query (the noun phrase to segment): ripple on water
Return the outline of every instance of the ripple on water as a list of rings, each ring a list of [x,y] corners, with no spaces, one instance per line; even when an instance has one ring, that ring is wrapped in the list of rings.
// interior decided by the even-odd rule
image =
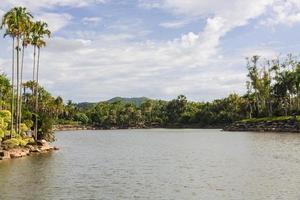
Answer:
[[[109,199],[171,199],[240,200],[299,199],[300,171],[299,165],[300,141],[300,135],[294,134],[254,133],[222,133],[218,130],[176,130],[155,129],[151,130],[126,130],[104,131],[62,132],[57,134],[58,141],[55,145],[62,147],[60,151],[49,156],[35,156],[24,159],[0,163],[0,200],[20,199],[24,200],[41,199],[41,194],[44,200],[69,199]]]

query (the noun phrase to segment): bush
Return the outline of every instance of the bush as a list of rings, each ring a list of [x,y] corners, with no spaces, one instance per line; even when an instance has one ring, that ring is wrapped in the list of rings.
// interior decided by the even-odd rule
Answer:
[[[23,138],[19,135],[16,136],[16,137],[3,141],[3,145],[8,147],[9,148],[14,148],[19,146],[23,147],[27,145],[29,143],[33,143],[35,142],[33,138],[31,137]]]
[[[10,111],[6,110],[1,110],[0,113],[0,118],[4,119],[5,122],[10,122],[11,118],[11,114]]]
[[[23,141],[23,139],[19,139],[19,146],[22,146],[23,147],[27,145],[28,143],[28,141],[24,139]]]
[[[1,143],[2,139],[5,135],[5,131],[4,131],[0,129],[0,141]]]
[[[16,138],[13,138],[3,141],[3,145],[7,146],[9,148],[13,148],[18,147],[20,143],[19,139]]]
[[[35,143],[35,142],[34,138],[30,137],[28,138],[23,139],[28,142],[26,143]]]
[[[89,121],[89,119],[86,114],[82,113],[77,113],[75,116],[75,120],[81,122],[83,124],[87,124]]]

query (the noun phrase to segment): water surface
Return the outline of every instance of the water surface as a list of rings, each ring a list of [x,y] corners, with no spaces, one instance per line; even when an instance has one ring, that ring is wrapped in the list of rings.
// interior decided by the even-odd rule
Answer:
[[[155,129],[151,130],[128,130],[94,131],[58,132],[56,145],[62,149],[58,152],[8,161],[0,162],[0,200],[61,200],[126,199],[154,199],[237,200],[268,200],[272,199],[300,200],[300,135],[294,134],[223,132],[216,130],[180,130]]]

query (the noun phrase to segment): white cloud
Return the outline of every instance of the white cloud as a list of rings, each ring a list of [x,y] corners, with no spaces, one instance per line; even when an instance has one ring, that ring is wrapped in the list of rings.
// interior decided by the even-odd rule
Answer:
[[[101,19],[103,18],[98,17],[84,17],[82,20],[84,24],[89,24],[96,25],[103,20]]]
[[[53,38],[49,43],[47,48],[43,49],[41,59],[41,82],[49,88],[57,95],[63,94],[66,98],[81,101],[85,100],[96,101],[102,99],[107,99],[113,96],[141,96],[146,95],[155,98],[171,98],[181,93],[187,94],[191,98],[205,100],[223,96],[234,90],[231,87],[238,82],[244,81],[244,77],[242,73],[235,72],[229,67],[232,67],[227,60],[227,66],[220,72],[219,67],[220,63],[225,63],[225,60],[221,58],[209,59],[216,52],[205,48],[204,46],[198,46],[199,36],[193,33],[189,33],[181,38],[170,42],[149,42],[134,43],[123,41],[108,39],[112,36],[102,36],[92,41],[88,40],[70,40],[62,38]],[[243,90],[243,85],[235,90],[239,92]],[[210,90],[210,92],[204,92]]]
[[[64,13],[51,13],[45,10],[52,8],[65,6],[74,7],[81,7],[99,3],[105,3],[109,0],[39,0],[35,1],[31,0],[1,0],[0,11],[0,16],[4,15],[4,10],[8,10],[15,6],[24,6],[28,8],[31,12],[34,12],[34,15],[37,15],[36,19],[47,21],[52,32],[55,32],[59,30],[64,27],[71,21],[72,17],[70,14]],[[92,19],[93,18],[85,20],[90,20],[96,21],[96,18]]]
[[[53,32],[55,32],[61,29],[67,25],[68,25],[71,20],[72,20],[72,16],[68,14],[64,13],[63,14],[51,13],[47,13],[45,12],[35,18],[38,20],[42,20],[47,22],[49,26],[49,29]]]
[[[6,8],[4,9],[9,9],[13,6],[23,6],[27,7],[31,10],[35,11],[40,10],[46,8],[52,8],[58,6],[63,6],[80,7],[89,5],[97,3],[104,3],[107,1],[105,0],[1,0],[1,7]]]
[[[290,26],[291,26],[296,23],[300,23],[300,1],[298,0],[286,0],[288,1],[281,0],[277,0],[271,8],[271,13],[269,17],[268,18],[261,21],[261,24],[270,26],[274,26],[280,24],[284,24]]]
[[[162,4],[160,0],[154,0],[150,1],[144,0],[139,0],[138,2],[140,7],[148,9],[159,8],[163,7],[162,6]]]
[[[171,21],[160,23],[159,25],[165,28],[179,28],[183,27],[191,22],[188,20],[178,20],[176,21]]]

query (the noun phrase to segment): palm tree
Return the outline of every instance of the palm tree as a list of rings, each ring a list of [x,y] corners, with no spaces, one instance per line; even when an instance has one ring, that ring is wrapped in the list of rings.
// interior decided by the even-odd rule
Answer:
[[[21,87],[22,81],[21,83],[20,79],[22,75],[22,71],[23,69],[20,70],[20,49],[21,51],[20,45],[22,38],[24,41],[24,36],[27,34],[28,30],[28,25],[33,17],[32,16],[24,7],[18,7],[13,9],[16,14],[17,22],[17,29],[18,31],[16,35],[17,43],[17,47],[16,45],[17,51],[17,91],[16,116],[17,123],[16,128],[16,129],[19,134],[21,119],[20,120],[21,114],[20,116],[21,108],[20,103],[21,99],[20,97]],[[23,57],[21,67],[23,68]],[[22,45],[24,47],[24,42],[23,40]],[[22,55],[24,51],[24,49],[23,48],[23,50]]]
[[[19,132],[19,100],[20,78],[20,43],[23,35],[26,28],[25,24],[33,18],[31,14],[23,7],[15,7],[6,13],[3,17],[2,21],[1,28],[5,27],[6,29],[4,37],[8,35],[12,37],[13,41],[12,56],[12,93],[11,110],[12,114],[11,121],[11,133],[12,135],[14,124],[13,126],[14,120],[14,98],[15,66],[15,57],[14,50],[18,51],[17,52],[16,57],[16,62],[17,84],[17,92],[16,97],[17,95],[16,108],[16,131]],[[15,44],[15,39],[16,41],[16,47]]]
[[[33,82],[35,78],[36,79],[36,83],[35,90],[34,88],[36,98],[35,105],[35,113],[36,111],[35,118],[35,139],[37,139],[38,120],[37,121],[38,103],[38,89],[39,77],[40,57],[40,52],[42,47],[46,46],[46,41],[45,43],[44,38],[46,35],[49,39],[51,34],[51,33],[49,29],[48,28],[48,24],[44,22],[40,21],[38,21],[34,23],[33,27],[32,36],[32,41],[31,39],[32,44],[34,47],[34,61],[35,63],[35,58],[36,48],[37,50],[37,61],[36,65],[34,62],[33,75]],[[35,65],[36,67],[36,72],[35,69]]]
[[[11,129],[10,136],[12,135],[14,128],[14,114],[13,116],[14,110],[14,72],[15,68],[14,64],[14,60],[15,54],[14,56],[15,40],[14,27],[13,25],[15,21],[15,19],[12,13],[12,10],[11,10],[5,14],[2,19],[1,28],[1,29],[6,28],[5,32],[4,37],[9,36],[12,38],[12,78],[11,89],[12,93],[11,102]]]
[[[32,29],[32,24],[34,23],[30,20],[27,20],[24,25],[25,27],[22,40],[22,52],[21,65],[20,80],[19,101],[19,125],[18,129],[20,129],[20,125],[22,121],[22,111],[23,97],[22,92],[23,84],[23,80],[24,62],[24,57],[25,49],[30,43],[31,42],[30,37]]]

